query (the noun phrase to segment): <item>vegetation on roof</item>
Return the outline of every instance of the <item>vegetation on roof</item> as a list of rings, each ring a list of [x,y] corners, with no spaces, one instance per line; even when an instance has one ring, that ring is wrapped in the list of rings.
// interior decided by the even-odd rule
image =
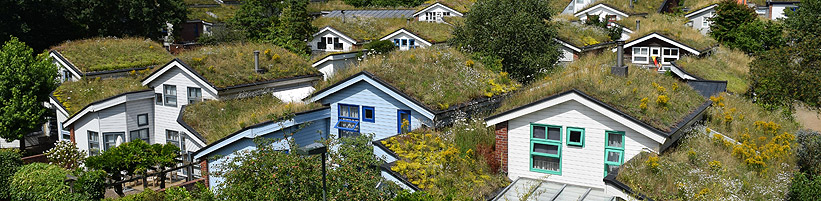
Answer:
[[[414,7],[406,7],[402,6],[392,7],[372,6],[358,7],[346,4],[343,0],[329,0],[324,2],[310,2],[307,8],[308,12],[332,11],[333,10],[383,10],[406,9],[416,9],[417,11],[423,9],[432,4],[438,2],[443,4],[459,12],[463,13],[467,12],[476,0],[429,0],[422,4],[418,6]]]
[[[420,10],[425,8],[428,6],[438,2],[455,10],[463,14],[464,14],[470,10],[470,7],[478,0],[427,0],[424,4],[420,5],[417,10]],[[564,1],[566,0],[562,0],[560,1]]]
[[[680,82],[669,76],[665,76],[654,71],[641,69],[630,65],[631,70],[626,78],[610,74],[610,67],[615,65],[615,54],[607,52],[603,53],[586,55],[565,67],[547,75],[544,79],[535,81],[527,88],[519,90],[505,100],[496,111],[497,114],[506,111],[573,89],[579,90],[607,104],[612,107],[660,130],[667,131],[692,112],[706,100],[688,85]]]
[[[550,1],[550,6],[553,10],[554,14],[554,16],[559,14],[569,5],[572,0],[552,0],[554,1]]]
[[[743,94],[747,92],[751,84],[749,72],[749,64],[753,58],[738,50],[727,48],[723,46],[719,46],[711,55],[702,58],[691,56],[684,57],[676,61],[677,66],[689,73],[704,79],[713,80],[728,81],[727,91],[737,94]]]
[[[139,76],[128,76],[128,77],[105,79],[93,78],[82,79],[78,81],[68,82],[62,83],[52,94],[71,116],[75,114],[88,105],[96,101],[102,100],[113,96],[125,93],[149,89],[148,87],[141,84]],[[147,72],[151,69],[147,69],[142,72]]]
[[[326,51],[315,53],[312,54],[310,59],[308,63],[312,65],[316,62],[330,55],[337,55],[351,53],[356,52],[360,52],[363,50],[359,49],[355,49],[355,50],[344,51],[332,52]]]
[[[214,0],[183,0],[183,2],[187,5],[208,5],[219,4]]]
[[[149,39],[135,38],[120,38],[108,37],[106,38],[94,38],[72,41],[67,41],[51,49],[58,51],[70,62],[81,71],[86,72],[104,71],[144,67],[164,64],[172,59],[172,55],[165,50],[162,45]]]
[[[556,21],[557,31],[558,38],[577,47],[581,47],[585,46],[598,44],[603,42],[607,42],[611,41],[610,38],[605,30],[599,27],[586,25],[578,23],[574,23],[565,21]]]
[[[188,7],[187,19],[192,20],[203,20],[209,22],[226,22],[235,15],[236,11],[240,9],[240,5],[234,5],[220,4],[215,7]]]
[[[637,0],[632,3],[633,7],[630,6],[630,1],[618,0],[599,0],[590,4],[583,9],[582,10],[592,7],[598,4],[604,4],[608,5],[613,8],[617,9],[628,14],[651,13],[656,13],[661,6],[664,0]]]
[[[320,74],[317,70],[307,63],[306,59],[298,56],[280,47],[271,44],[255,43],[236,43],[211,46],[205,46],[198,49],[181,53],[177,56],[181,59],[216,87],[221,88],[270,80],[307,75]],[[268,70],[264,73],[256,73],[254,67],[254,56],[252,52],[256,50],[260,51],[260,68]]]
[[[428,48],[413,49],[406,51],[395,51],[386,55],[377,55],[363,61],[357,66],[338,73],[316,86],[317,92],[362,71],[367,71],[434,110],[438,109],[442,110],[473,99],[483,97],[488,97],[509,92],[515,89],[520,85],[509,78],[507,73],[495,73],[486,69],[484,65],[471,59],[454,48],[432,46]]]
[[[207,144],[212,143],[246,127],[271,120],[276,121],[286,120],[292,118],[295,113],[307,111],[321,107],[321,104],[315,103],[306,104],[301,102],[285,103],[271,95],[261,95],[263,96],[250,97],[238,99],[224,100],[210,100],[187,105],[183,114],[183,121],[205,138]]]
[[[318,18],[312,22],[313,26],[321,28],[327,26],[331,27],[356,40],[361,41],[378,40],[387,35],[401,28],[407,29],[420,37],[433,43],[446,41],[452,37],[453,26],[447,24],[441,23],[422,22],[400,18],[386,18],[360,17],[349,17],[344,19],[332,17],[322,17]]]
[[[687,19],[680,16],[673,16],[661,14],[649,14],[646,18],[641,20],[640,30],[633,30],[634,32],[630,35],[631,41],[654,32],[661,34],[686,45],[696,49],[696,50],[701,51],[708,49],[717,45],[718,43],[713,39],[702,34],[697,30],[685,25],[688,21]]]
[[[635,31],[636,29],[636,24],[637,26],[636,20],[642,21],[643,22],[645,18],[645,16],[634,16],[636,15],[625,18],[621,18],[623,19],[617,21],[616,23],[623,26],[625,28]]]
[[[685,136],[677,147],[660,156],[653,154],[643,153],[627,162],[619,169],[617,180],[626,184],[637,192],[656,200],[780,200],[786,198],[791,176],[797,169],[794,155],[791,147],[797,147],[794,142],[795,134],[800,127],[797,123],[781,117],[779,112],[768,111],[740,96],[724,94],[712,98],[714,106],[708,109],[706,127],[697,127]],[[727,139],[712,132],[718,132],[732,139]]]
[[[696,11],[700,9],[705,8],[711,5],[720,3],[720,2],[724,0],[682,0],[684,1],[681,3],[682,7],[681,5],[682,9],[684,7],[689,8],[689,11],[684,14],[687,14]]]

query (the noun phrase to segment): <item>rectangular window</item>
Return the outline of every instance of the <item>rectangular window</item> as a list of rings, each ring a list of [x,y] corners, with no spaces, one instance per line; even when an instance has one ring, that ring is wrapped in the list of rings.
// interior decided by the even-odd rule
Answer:
[[[624,159],[624,155],[625,139],[624,132],[618,131],[606,131],[605,147],[604,176],[606,176],[611,172],[617,169],[622,164]]]
[[[398,46],[396,47],[400,46],[400,39],[394,39],[394,42],[395,46]]]
[[[163,85],[164,93],[165,105],[168,106],[176,107],[177,103],[177,95],[176,86],[174,85]]]
[[[327,47],[326,42],[326,38],[324,37],[320,37],[320,41],[318,42],[317,43],[317,49],[326,49]]]
[[[408,110],[398,110],[398,116],[397,120],[398,132],[399,134],[408,133],[412,130],[411,121],[411,112]]]
[[[702,28],[710,27],[709,26],[709,19],[708,17],[704,17],[702,20]]]
[[[645,64],[649,62],[649,56],[648,52],[649,48],[647,47],[633,47],[632,50],[632,63],[640,63]]]
[[[163,95],[160,93],[155,93],[155,104],[158,105],[163,105]]]
[[[362,108],[363,117],[363,121],[370,122],[375,122],[375,111],[374,107],[364,106]]]
[[[409,46],[411,46],[411,47],[415,46],[415,39],[409,39]]]
[[[354,119],[359,120],[359,106],[354,105],[340,104],[339,105],[339,117],[342,118]]]
[[[327,40],[327,44],[333,44],[333,42],[334,38],[332,37],[327,37],[326,42]]]
[[[576,0],[576,4],[584,4],[584,0]]]
[[[531,136],[530,140],[531,144],[530,153],[530,171],[558,175],[561,175],[561,149],[562,145],[561,138],[561,127],[557,126],[537,124],[531,124]]]
[[[103,133],[104,141],[104,150],[106,151],[116,146],[117,146],[117,139],[119,139],[121,144],[125,139],[124,137],[125,133],[123,132],[105,132],[107,133]]]
[[[99,154],[100,152],[100,146],[99,133],[97,132],[91,131],[87,131],[88,135],[89,151],[90,156],[94,156]]]
[[[192,104],[203,100],[202,99],[201,89],[199,88],[188,87],[188,104]]]
[[[343,48],[343,44],[339,42],[339,38],[334,38],[334,42],[333,40],[334,45],[334,49],[337,50],[342,50]]]
[[[133,141],[138,140],[138,139],[143,141],[147,143],[149,143],[149,129],[147,128],[143,128],[145,129],[133,130],[135,131],[130,131],[130,140]]]
[[[180,145],[180,136],[178,131],[168,130],[166,130],[166,143],[168,144],[172,144],[178,147],[182,147]]]
[[[140,114],[138,115],[137,116],[137,122],[138,126],[144,126],[148,125],[148,114]]]
[[[359,125],[360,121],[359,116],[359,106],[356,105],[338,104],[339,111],[338,112],[338,121],[335,126],[339,131],[339,137],[359,136]]]
[[[403,39],[401,40],[402,46],[407,46],[408,42],[408,40],[407,39]]]
[[[668,64],[671,62],[679,59],[679,49],[677,48],[662,48],[662,63],[664,64]]]
[[[583,128],[567,127],[567,140],[568,138],[567,144],[570,146],[575,146],[584,147],[584,135],[585,131]]]

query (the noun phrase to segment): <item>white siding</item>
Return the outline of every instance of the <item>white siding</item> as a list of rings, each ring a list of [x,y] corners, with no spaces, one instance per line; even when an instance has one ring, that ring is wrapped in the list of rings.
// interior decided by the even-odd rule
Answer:
[[[689,17],[691,18],[690,22],[692,23],[692,27],[701,32],[701,33],[706,35],[710,30],[710,26],[712,22],[709,22],[709,18],[713,17],[715,12],[712,8],[711,10],[706,11],[694,16]],[[707,26],[703,26],[706,21]]]
[[[328,78],[332,76],[337,72],[341,71],[345,69],[349,66],[353,66],[357,61],[357,56],[348,54],[332,55],[331,54],[330,58],[326,58],[327,60],[315,66],[313,66],[323,74],[323,79],[327,80]]]
[[[126,132],[127,128],[126,121],[126,104],[119,104],[121,105],[114,106],[110,108],[105,109],[101,111],[97,112],[99,117],[99,127],[101,133],[110,132]],[[126,139],[122,139],[125,141]]]
[[[401,45],[401,43],[400,42],[399,50],[408,50],[414,48],[425,48],[429,46],[421,41],[423,41],[423,39],[416,37],[413,36],[403,32],[397,34],[392,37],[387,39],[389,41],[394,42],[395,39],[408,41],[408,45]],[[412,39],[416,41],[415,42],[414,46],[411,46],[409,41]]]
[[[326,30],[318,34],[310,41],[308,45],[310,46],[313,51],[326,51],[330,52],[341,51],[350,51],[353,47],[353,41],[346,40],[341,36],[329,30]],[[343,48],[340,50],[335,50],[333,44],[327,44],[327,41],[326,44],[326,48],[324,49],[318,49],[317,43],[320,42],[322,37],[335,37],[339,38],[339,42],[342,43]]]
[[[155,134],[153,127],[154,123],[153,104],[153,99],[144,99],[125,102],[127,107],[126,112],[127,125],[126,138],[128,138],[128,141],[132,141],[136,139],[131,139],[130,132],[141,129],[148,128],[149,130],[149,144],[156,142],[151,140],[151,136]],[[148,114],[148,125],[139,126],[137,120],[137,116],[143,114]]]
[[[617,21],[622,19],[626,16],[623,16],[603,7],[596,7],[595,9],[591,9],[591,10],[579,16],[580,21],[586,21],[588,15],[593,15],[600,16],[597,18],[601,21],[602,20],[607,20],[606,16],[609,15],[615,15]]]
[[[782,18],[786,18],[785,11],[790,8],[788,7],[793,7],[796,5],[788,4],[772,4],[770,10],[770,18],[773,20]]]
[[[73,124],[76,143],[79,150],[89,151],[88,131],[98,132],[99,146],[101,147],[97,147],[102,150],[103,139],[102,138],[102,134],[100,131],[98,116],[96,113],[90,113],[79,119]]]
[[[418,21],[437,22],[441,22],[443,21],[443,17],[450,17],[459,16],[458,14],[451,12],[443,6],[441,4],[439,5],[434,5],[433,7],[418,15],[417,14]]]
[[[583,9],[594,2],[596,1],[594,0],[572,0],[569,6],[573,8],[571,14],[581,11]]]
[[[560,62],[570,62],[574,61],[574,51],[564,46],[560,46],[561,56],[559,59]]]
[[[509,178],[513,180],[521,176],[533,178],[541,178],[550,175],[546,180],[598,188],[606,188],[602,180],[604,176],[604,155],[605,131],[625,131],[625,153],[624,162],[638,154],[644,148],[649,148],[657,150],[660,145],[651,139],[573,100],[566,102],[513,119],[508,122],[509,127],[508,140],[508,166]],[[535,123],[562,126],[561,175],[552,175],[530,171],[530,122]],[[566,131],[567,126],[585,128],[584,147],[567,146]]]
[[[187,87],[196,87],[201,89],[203,99],[216,99],[216,94],[208,90],[202,85],[194,81],[193,77],[185,73],[177,67],[169,70],[152,82],[152,87],[155,93],[163,94],[163,85],[172,85],[176,86],[177,94],[177,106],[171,106],[159,105],[153,104],[155,113],[154,122],[154,134],[151,141],[157,143],[166,143],[166,130],[171,130],[180,132],[181,136],[186,136],[186,142],[191,142],[190,138],[196,138],[195,136],[188,134],[184,128],[177,121],[182,106],[188,104],[187,95]],[[186,149],[190,151],[197,151],[202,145],[191,146],[195,144],[186,144]]]
[[[273,92],[273,96],[274,96],[281,100],[285,102],[297,102],[302,101],[302,99],[308,96],[315,90],[313,87],[311,82],[304,82],[299,84],[291,86],[280,88]]]

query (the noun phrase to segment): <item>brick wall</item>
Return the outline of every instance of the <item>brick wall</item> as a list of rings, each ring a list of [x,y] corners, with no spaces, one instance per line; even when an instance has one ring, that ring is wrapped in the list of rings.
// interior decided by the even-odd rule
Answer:
[[[207,187],[211,187],[209,185],[209,176],[207,160],[203,160],[200,162],[201,172],[202,178],[205,186]]]
[[[495,125],[495,152],[496,160],[500,161],[500,170],[506,173],[508,169],[507,170],[508,160],[508,122],[503,122]]]

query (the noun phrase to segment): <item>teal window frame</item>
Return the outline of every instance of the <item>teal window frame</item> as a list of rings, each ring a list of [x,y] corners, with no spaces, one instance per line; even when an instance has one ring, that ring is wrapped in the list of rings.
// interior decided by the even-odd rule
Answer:
[[[605,131],[605,138],[604,167],[604,175],[605,177],[609,174],[608,169],[609,166],[618,166],[623,165],[625,155],[624,151],[626,142],[625,141],[625,132],[621,131]],[[608,145],[610,134],[620,134],[621,138],[621,147],[613,147]],[[612,152],[620,153],[619,162],[612,162],[607,160],[608,155]]]
[[[568,146],[575,146],[584,147],[584,145],[585,137],[584,139],[585,134],[585,130],[584,128],[572,127],[568,127],[566,128],[566,132],[567,138],[566,136]],[[578,142],[573,142],[569,139],[571,139],[570,134],[571,136],[571,131],[577,131],[581,132],[580,141]]]
[[[562,160],[561,153],[562,147],[561,126],[530,123],[530,147],[529,151],[530,153],[529,160],[530,162],[529,167],[530,171],[535,172],[557,175],[561,175],[562,164]],[[533,164],[533,160],[534,156],[538,156],[554,158],[559,158],[559,170],[557,171],[534,168]],[[556,146],[558,147],[557,154],[548,154],[544,153],[534,152],[535,144],[540,144]],[[559,140],[548,140],[548,128],[552,128],[559,128]],[[545,127],[545,139],[537,138],[534,137],[534,126]]]

